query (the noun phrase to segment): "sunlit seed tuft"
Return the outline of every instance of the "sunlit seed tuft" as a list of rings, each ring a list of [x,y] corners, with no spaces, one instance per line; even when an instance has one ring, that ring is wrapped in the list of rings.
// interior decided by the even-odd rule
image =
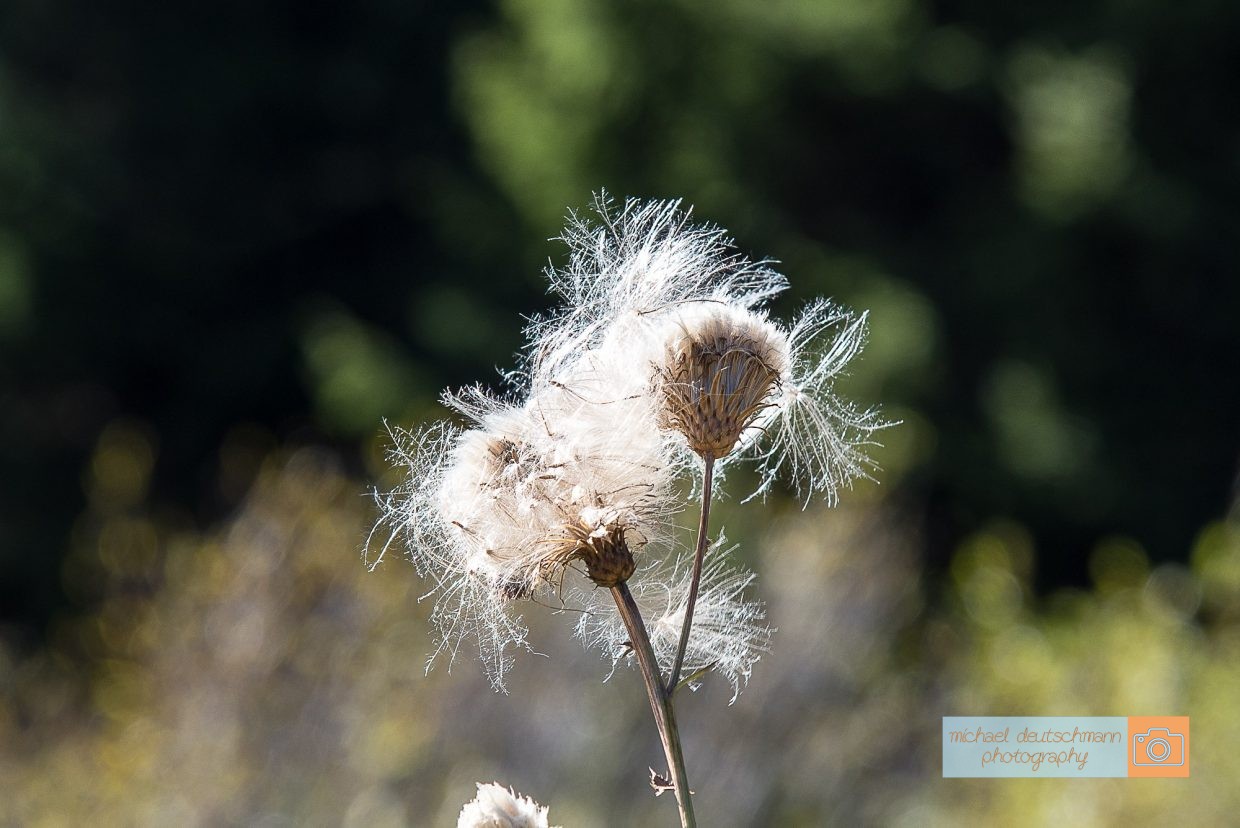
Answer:
[[[540,805],[535,801],[497,783],[477,783],[478,796],[463,807],[458,817],[457,828],[548,828],[548,808]]]

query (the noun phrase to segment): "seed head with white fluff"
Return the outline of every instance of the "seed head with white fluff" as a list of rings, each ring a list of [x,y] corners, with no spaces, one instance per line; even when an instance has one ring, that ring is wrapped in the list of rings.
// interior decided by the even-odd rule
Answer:
[[[404,484],[380,499],[386,536],[372,534],[375,566],[395,537],[401,535],[418,571],[434,583],[427,595],[436,601],[431,616],[440,634],[432,660],[445,653],[451,663],[463,641],[474,639],[491,682],[500,690],[515,649],[529,649],[520,605],[527,599],[564,603],[578,578],[606,588],[627,579],[637,566],[634,551],[665,537],[676,506],[670,499],[668,473],[660,453],[642,449],[643,440],[630,436],[626,416],[646,416],[640,408],[592,405],[568,387],[548,386],[519,404],[505,402],[476,389],[445,395],[445,402],[471,422],[468,429],[441,423],[416,432],[394,429],[390,459],[407,470]],[[658,448],[658,439],[645,439],[648,448]],[[636,430],[647,434],[654,429],[639,423]]]
[[[457,828],[548,828],[549,808],[540,805],[535,801],[497,783],[477,783],[478,795],[464,806],[458,817]]]
[[[626,202],[618,208],[603,195],[596,200],[597,224],[575,216],[563,238],[571,246],[568,266],[548,273],[553,288],[567,300],[560,312],[532,322],[526,373],[533,385],[551,381],[586,353],[612,377],[613,397],[643,399],[665,433],[668,462],[675,468],[693,468],[695,457],[709,457],[721,467],[746,458],[757,462],[761,482],[757,493],[765,493],[783,471],[807,499],[817,494],[834,503],[841,488],[868,474],[871,464],[866,455],[874,433],[887,425],[875,411],[858,408],[835,392],[835,383],[864,346],[867,320],[821,298],[809,304],[791,326],[770,318],[764,305],[788,285],[766,262],[753,262],[733,250],[730,240],[717,227],[692,225],[678,202]]]

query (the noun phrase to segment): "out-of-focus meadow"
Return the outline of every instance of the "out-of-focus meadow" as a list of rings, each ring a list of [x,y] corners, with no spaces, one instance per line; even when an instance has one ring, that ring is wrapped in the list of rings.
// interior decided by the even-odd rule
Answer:
[[[736,235],[744,252],[779,259],[793,286],[779,313],[819,293],[871,312],[872,338],[846,393],[903,421],[882,435],[877,478],[843,493],[840,508],[725,499],[717,509],[779,631],[739,700],[712,680],[678,708],[700,820],[706,825],[1228,824],[1240,808],[1240,530],[1236,380],[1240,375],[1240,112],[1233,104],[1240,6],[1212,3],[931,4],[925,1],[459,3],[436,8],[376,0],[326,12],[298,4],[167,6],[158,11],[58,0],[6,4],[0,30],[0,825],[450,825],[478,781],[500,780],[542,801],[562,826],[671,824],[673,803],[650,796],[645,771],[661,755],[637,675],[586,652],[568,635],[575,619],[538,606],[527,613],[540,654],[518,659],[508,695],[495,695],[469,655],[424,674],[433,638],[416,573],[395,555],[369,573],[359,555],[374,514],[368,490],[389,485],[382,420],[408,425],[445,414],[434,399],[442,385],[495,381],[520,343],[521,317],[549,306],[540,276],[566,208],[585,208],[592,192],[682,198]],[[945,715],[1191,715],[1190,780],[943,780],[939,720]]]
[[[137,433],[117,428],[107,434],[94,462],[93,504],[65,568],[68,589],[97,597],[91,612],[58,618],[46,647],[25,658],[3,651],[4,707],[0,709],[0,768],[7,820],[20,825],[448,825],[479,780],[500,779],[538,795],[562,825],[644,825],[670,822],[670,802],[650,796],[642,771],[660,755],[636,672],[616,672],[568,638],[573,619],[534,607],[529,615],[541,655],[520,660],[507,695],[495,695],[473,662],[422,673],[430,634],[416,579],[396,560],[370,574],[351,553],[371,517],[357,483],[329,453],[310,448],[266,458],[238,514],[206,535],[160,524],[141,506],[151,448]],[[1135,544],[1110,541],[1091,555],[1094,587],[1035,596],[1029,581],[1037,553],[1026,530],[999,522],[961,543],[942,589],[928,590],[917,561],[918,536],[904,515],[871,489],[830,514],[749,507],[725,508],[731,525],[746,521],[747,557],[762,572],[761,591],[779,635],[738,702],[728,707],[730,688],[718,681],[680,702],[682,726],[703,825],[1015,825],[1226,824],[1239,806],[1236,704],[1240,689],[1240,528],[1220,522],[1202,531],[1188,563],[1153,567]],[[1193,780],[944,780],[939,777],[939,720],[943,714],[974,713],[1105,714],[1139,711],[1187,711],[1194,720]]]

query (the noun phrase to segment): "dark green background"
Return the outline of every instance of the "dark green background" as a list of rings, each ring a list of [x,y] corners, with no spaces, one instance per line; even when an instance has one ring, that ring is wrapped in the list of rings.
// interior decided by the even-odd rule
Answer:
[[[929,563],[940,566],[964,535],[998,516],[1032,529],[1042,587],[1083,580],[1087,550],[1113,534],[1133,538],[1156,560],[1184,559],[1196,530],[1224,512],[1234,490],[1240,442],[1240,106],[1240,6],[1226,2],[940,3],[888,0],[872,4],[701,2],[438,4],[412,2],[151,4],[13,0],[0,13],[0,612],[12,631],[36,635],[61,605],[60,564],[87,496],[83,481],[101,430],[119,419],[142,427],[158,447],[151,503],[165,521],[204,525],[231,510],[244,486],[231,486],[221,446],[332,442],[363,472],[384,417],[407,423],[432,414],[438,388],[496,377],[520,345],[521,317],[549,305],[539,270],[565,253],[553,237],[567,208],[584,208],[599,187],[619,196],[681,197],[736,236],[743,251],[780,260],[794,287],[780,313],[818,293],[873,310],[874,348],[857,369],[854,393],[906,420],[903,448],[884,480],[924,523]]]

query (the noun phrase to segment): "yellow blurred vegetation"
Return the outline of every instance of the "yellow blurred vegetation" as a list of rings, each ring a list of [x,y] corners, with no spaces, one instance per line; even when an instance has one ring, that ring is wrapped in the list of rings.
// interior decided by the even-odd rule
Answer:
[[[564,825],[663,824],[674,812],[645,788],[645,767],[659,756],[635,673],[621,670],[604,684],[608,665],[570,642],[572,619],[533,605],[528,613],[541,653],[520,659],[509,696],[494,695],[466,652],[452,670],[422,671],[432,639],[414,570],[394,558],[371,574],[357,554],[372,513],[365,489],[324,450],[272,451],[235,516],[205,535],[144,511],[156,444],[138,424],[118,423],[106,430],[83,482],[92,506],[76,528],[77,547],[63,572],[68,590],[92,610],[59,620],[45,645],[31,653],[0,641],[0,823],[17,825],[449,825],[477,782],[495,779],[535,794]],[[728,690],[713,685],[681,702],[691,774],[705,824],[1086,825],[1159,824],[1223,825],[1240,809],[1240,720],[1240,527],[1233,518],[1203,528],[1187,565],[1151,565],[1139,545],[1125,537],[1104,541],[1091,557],[1092,589],[1033,593],[1036,548],[1020,525],[1000,522],[962,544],[942,582],[927,580],[919,565],[916,521],[870,490],[832,511],[726,505],[727,520],[742,527],[778,635],[737,704],[727,707]],[[1188,780],[945,780],[939,777],[939,718],[944,715],[1148,715],[1191,715],[1193,777]]]

